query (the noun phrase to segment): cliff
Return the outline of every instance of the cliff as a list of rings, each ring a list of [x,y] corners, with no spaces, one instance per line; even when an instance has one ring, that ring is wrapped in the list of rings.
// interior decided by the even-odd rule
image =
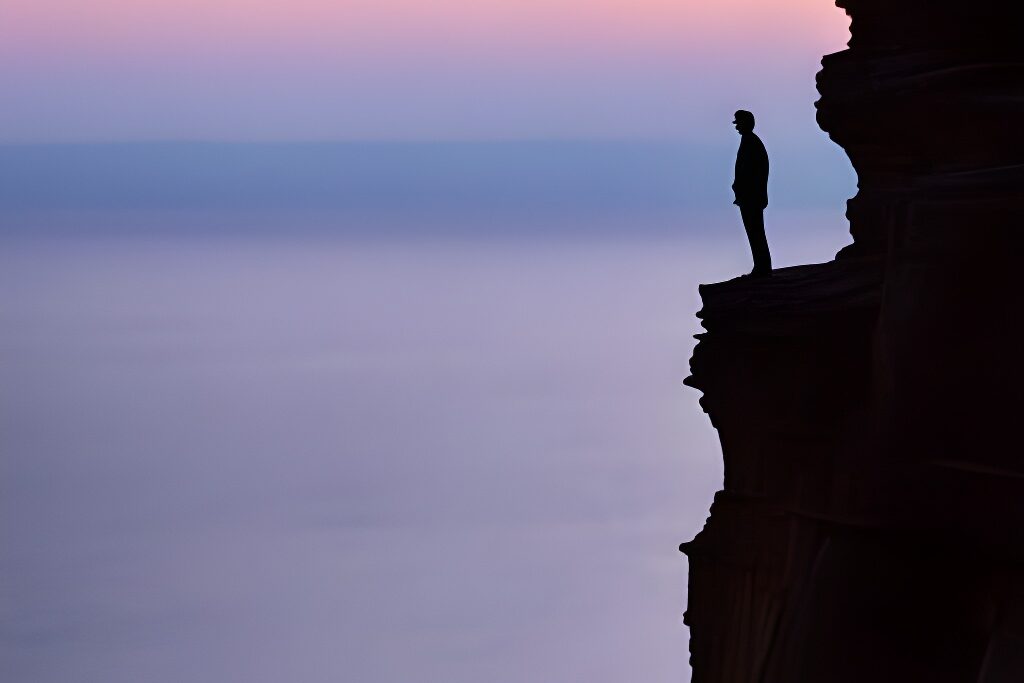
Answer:
[[[742,278],[701,288],[703,326],[687,383],[703,392],[701,403],[721,437],[726,476],[703,532],[681,547],[690,559],[689,625],[694,683],[826,683],[852,681],[1002,682],[1024,680],[1024,450],[1017,432],[1024,406],[1024,326],[1019,324],[1024,286],[1017,273],[1024,240],[1024,46],[1020,38],[1024,8],[996,0],[839,0],[852,19],[850,49],[825,57],[819,79],[819,123],[847,152],[859,176],[859,193],[847,205],[853,243],[828,263],[782,269],[769,279]]]

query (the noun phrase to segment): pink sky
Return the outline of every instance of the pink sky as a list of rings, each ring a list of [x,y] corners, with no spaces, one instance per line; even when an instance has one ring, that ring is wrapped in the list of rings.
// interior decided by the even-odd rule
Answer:
[[[685,137],[702,124],[701,107],[715,114],[734,97],[768,112],[791,100],[807,108],[814,97],[812,77],[821,54],[842,49],[847,36],[847,18],[827,0],[674,0],[193,0],[0,0],[0,83],[11,106],[0,113],[0,140],[457,138],[578,137]]]

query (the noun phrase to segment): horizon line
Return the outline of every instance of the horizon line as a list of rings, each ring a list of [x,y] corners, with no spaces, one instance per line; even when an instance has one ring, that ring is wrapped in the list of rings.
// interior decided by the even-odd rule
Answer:
[[[569,136],[537,137],[440,138],[307,138],[285,139],[235,139],[179,138],[168,139],[152,138],[92,140],[32,140],[26,141],[0,140],[0,147],[61,146],[167,145],[180,144],[205,145],[266,145],[381,144],[425,145],[440,144],[502,144],[559,143],[594,143],[703,144],[698,141],[673,137],[623,137],[619,136],[599,137],[573,137]]]

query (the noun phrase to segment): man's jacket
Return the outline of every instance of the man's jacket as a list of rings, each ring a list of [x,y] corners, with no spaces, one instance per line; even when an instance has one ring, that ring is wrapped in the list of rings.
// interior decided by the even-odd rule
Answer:
[[[736,205],[764,208],[768,206],[767,184],[769,172],[769,162],[767,152],[760,138],[752,132],[742,134],[735,167],[735,180],[732,186],[735,194],[735,201]]]

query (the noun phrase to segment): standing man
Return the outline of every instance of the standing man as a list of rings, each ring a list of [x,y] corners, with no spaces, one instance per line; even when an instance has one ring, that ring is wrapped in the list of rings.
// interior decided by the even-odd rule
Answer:
[[[744,227],[746,231],[752,252],[754,265],[751,276],[769,276],[772,270],[771,258],[765,232],[763,213],[768,204],[767,187],[769,172],[769,162],[767,152],[760,138],[753,131],[756,122],[753,115],[750,111],[740,110],[735,113],[734,124],[741,137],[735,168],[735,181],[732,187],[735,194],[735,204],[739,206]]]

